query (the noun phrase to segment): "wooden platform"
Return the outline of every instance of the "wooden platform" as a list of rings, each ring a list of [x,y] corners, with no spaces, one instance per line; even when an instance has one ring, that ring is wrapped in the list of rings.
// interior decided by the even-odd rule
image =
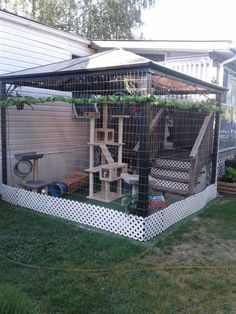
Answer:
[[[165,159],[172,159],[185,160],[189,160],[190,150],[178,149],[165,149],[158,152],[157,157],[159,157]]]
[[[120,195],[115,192],[109,192],[109,200],[106,200],[105,193],[106,192],[101,191],[99,192],[97,192],[93,194],[93,197],[91,197],[87,196],[88,199],[92,199],[108,203],[115,200],[122,198],[123,196],[122,194]]]
[[[61,182],[62,182],[67,185],[68,189],[68,193],[72,193],[88,185],[89,183],[89,174],[82,171],[74,171],[67,177],[62,179]]]

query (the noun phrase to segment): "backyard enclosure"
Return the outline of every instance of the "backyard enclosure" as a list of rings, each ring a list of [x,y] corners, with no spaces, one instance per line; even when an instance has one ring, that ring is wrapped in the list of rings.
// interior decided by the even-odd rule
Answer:
[[[3,183],[45,193],[45,188],[49,188],[49,193],[80,202],[84,204],[118,210],[144,217],[159,211],[174,202],[203,191],[209,186],[215,183],[218,134],[218,115],[215,105],[204,96],[223,93],[223,89],[211,84],[203,82],[164,68],[146,59],[131,53],[120,50],[115,50],[89,57],[62,62],[56,64],[19,72],[14,75],[2,76],[2,99],[7,98],[5,104],[25,103],[23,110],[17,110],[16,106],[2,107],[1,114],[2,124],[2,173]],[[30,161],[27,153],[43,154],[36,166],[32,161],[34,171],[24,181],[16,176],[13,170],[17,153],[25,154],[25,161]],[[48,182],[35,188],[30,185],[36,181]],[[5,94],[10,85],[16,89],[10,96]],[[20,89],[20,98],[11,97]],[[81,183],[79,174],[85,175]],[[193,99],[199,100],[194,104]]]

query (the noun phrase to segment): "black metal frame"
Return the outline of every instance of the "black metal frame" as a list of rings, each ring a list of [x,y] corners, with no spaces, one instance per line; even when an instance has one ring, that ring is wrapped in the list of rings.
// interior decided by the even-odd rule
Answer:
[[[1,107],[1,141],[2,159],[2,183],[7,184],[7,134],[6,115],[6,107]],[[6,97],[6,84],[0,82],[0,99],[5,99]]]
[[[224,92],[224,88],[193,78],[181,73],[165,68],[150,61],[145,66],[136,65],[120,67],[114,67],[110,69],[96,69],[87,71],[85,70],[69,72],[61,72],[33,75],[23,75],[20,78],[18,72],[16,75],[12,74],[0,78],[1,85],[0,98],[3,99],[6,97],[6,91],[5,84],[12,84],[24,86],[45,88],[52,89],[53,86],[49,84],[51,79],[57,79],[57,84],[61,78],[62,85],[56,88],[54,85],[54,90],[58,90],[69,91],[69,86],[65,88],[66,82],[66,77],[75,79],[87,74],[96,76],[107,75],[119,75],[124,74],[128,71],[142,72],[147,74],[147,83],[146,94],[150,94],[150,88],[153,75],[161,76],[182,82],[196,87],[195,91],[173,91],[164,90],[156,93],[159,95],[174,94],[182,94],[213,93],[218,95]],[[138,211],[138,215],[145,217],[148,213],[148,183],[150,168],[149,162],[150,108],[150,104],[141,104],[140,127],[139,173],[139,182]],[[2,182],[7,184],[7,166],[6,115],[6,108],[2,107],[1,110],[1,125],[2,147]],[[219,114],[217,114],[215,132],[214,159],[212,177],[212,183],[215,179],[214,175],[216,168],[217,160],[218,138]],[[41,81],[45,81],[45,86],[40,85]],[[198,89],[199,86],[203,91]]]

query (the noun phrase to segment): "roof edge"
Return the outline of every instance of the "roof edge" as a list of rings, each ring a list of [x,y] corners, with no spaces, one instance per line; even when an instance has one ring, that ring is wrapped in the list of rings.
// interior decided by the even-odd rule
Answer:
[[[94,48],[90,47],[92,42],[88,39],[85,39],[77,35],[75,35],[71,33],[51,27],[36,21],[18,15],[5,10],[0,9],[0,18],[9,21],[28,27],[31,27],[39,30],[48,32],[56,36],[62,37],[78,42],[82,43],[93,49]]]

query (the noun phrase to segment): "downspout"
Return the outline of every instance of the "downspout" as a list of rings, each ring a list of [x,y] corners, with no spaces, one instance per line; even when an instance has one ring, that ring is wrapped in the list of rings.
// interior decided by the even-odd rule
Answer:
[[[6,112],[6,107],[1,107],[1,138],[2,164],[2,182],[3,184],[7,184],[7,131]],[[4,83],[0,83],[0,99],[5,99],[6,97],[6,86]]]
[[[223,85],[224,69],[225,65],[231,62],[236,60],[236,55],[224,61],[220,64],[219,73],[219,75],[218,82],[220,86],[224,86]]]

